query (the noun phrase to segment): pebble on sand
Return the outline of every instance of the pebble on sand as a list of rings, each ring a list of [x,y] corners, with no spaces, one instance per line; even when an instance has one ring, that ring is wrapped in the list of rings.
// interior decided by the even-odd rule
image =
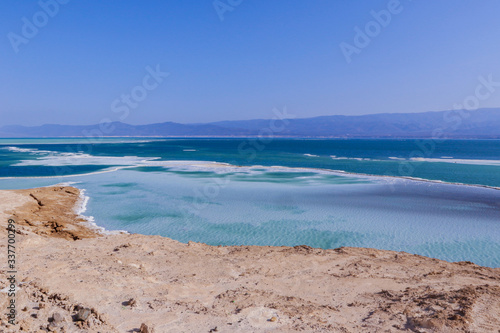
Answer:
[[[90,315],[91,314],[91,310],[88,308],[83,308],[79,310],[76,316],[76,320],[79,321],[86,321]]]

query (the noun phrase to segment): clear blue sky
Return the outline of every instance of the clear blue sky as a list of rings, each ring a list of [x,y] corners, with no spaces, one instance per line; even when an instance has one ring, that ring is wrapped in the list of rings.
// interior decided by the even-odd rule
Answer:
[[[38,125],[46,123],[93,124],[105,118],[135,124],[173,121],[185,123],[273,117],[272,108],[287,106],[289,112],[298,117],[339,114],[351,115],[386,112],[414,112],[449,109],[475,92],[479,76],[491,76],[500,83],[500,0],[463,1],[445,0],[439,1],[401,0],[398,13],[392,14],[390,23],[371,38],[369,45],[359,49],[348,64],[339,45],[343,42],[354,45],[355,27],[365,29],[367,23],[374,20],[370,12],[386,9],[391,1],[366,0],[352,1],[335,0],[287,1],[249,0],[219,0],[233,10],[224,12],[222,22],[211,0],[172,0],[70,1],[62,6],[53,17],[39,13],[42,9],[38,1],[6,0],[0,2],[0,126],[10,124]],[[162,71],[171,73],[154,89],[155,82],[148,79],[147,97],[130,107],[127,116],[115,109],[126,104],[119,98],[135,89],[138,97],[149,66],[154,69],[158,63]],[[500,107],[500,86],[489,98],[481,101],[480,107]],[[35,20],[40,26],[36,34],[23,34],[24,16],[31,25]],[[13,34],[25,39],[12,44]]]

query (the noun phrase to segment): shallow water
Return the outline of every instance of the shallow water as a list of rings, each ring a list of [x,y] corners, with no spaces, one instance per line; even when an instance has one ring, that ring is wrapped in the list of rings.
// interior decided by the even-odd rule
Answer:
[[[229,162],[232,152],[221,153],[219,143],[204,152],[205,161],[189,161],[178,158],[167,159],[168,151],[190,149],[200,150],[210,144],[205,140],[187,140],[143,141],[135,143],[103,143],[107,148],[96,145],[92,154],[64,152],[59,143],[43,144],[36,147],[9,142],[9,148],[0,150],[7,157],[0,161],[9,167],[7,172],[2,165],[2,174],[10,179],[0,179],[0,188],[25,188],[51,185],[62,182],[72,182],[90,197],[85,215],[93,215],[97,224],[109,230],[126,230],[134,233],[163,235],[183,242],[191,240],[216,245],[292,245],[306,244],[314,247],[331,248],[342,246],[355,246],[404,251],[452,261],[469,260],[481,265],[500,267],[500,191],[492,188],[448,184],[391,177],[364,176],[316,169],[321,163],[310,160],[327,158],[308,147],[317,157],[296,152],[288,167],[284,157],[291,152],[280,152],[277,158],[261,153],[259,166],[248,165],[240,167],[206,161]],[[459,170],[473,172],[477,168],[486,168],[493,172],[467,178],[482,180],[478,184],[494,186],[500,169],[492,155],[476,154],[468,160],[475,160],[468,164],[429,161],[418,163],[430,165],[427,170],[441,169],[426,179],[448,181],[436,175],[450,173],[457,182],[468,183]],[[373,152],[360,161],[358,156],[329,160],[355,163],[357,168],[366,163],[364,173],[374,173],[371,166],[375,157]],[[141,145],[153,144],[160,147],[166,142],[168,146],[146,154]],[[400,163],[392,156],[380,156],[378,163]],[[40,168],[45,168],[45,174],[54,178],[40,178]],[[112,145],[117,145],[111,154],[105,155],[102,151],[111,150]]]

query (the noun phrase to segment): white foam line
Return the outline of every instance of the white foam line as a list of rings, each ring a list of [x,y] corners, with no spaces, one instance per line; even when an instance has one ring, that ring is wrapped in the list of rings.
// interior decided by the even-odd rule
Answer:
[[[79,189],[80,194],[77,203],[75,207],[75,213],[81,218],[86,221],[85,224],[88,228],[97,232],[104,235],[109,235],[127,233],[129,232],[122,230],[117,230],[111,231],[107,230],[103,227],[97,225],[93,216],[82,215],[87,211],[87,207],[90,197],[85,194],[87,190],[83,189]],[[59,184],[53,186],[61,186]]]
[[[71,181],[67,182],[59,183],[55,185],[50,185],[53,186],[73,186],[74,184],[78,184],[82,182],[74,182]]]
[[[465,164],[472,165],[500,165],[500,160],[484,160],[462,159],[456,159],[450,156],[442,156],[439,158],[427,158],[415,157],[408,159],[403,158],[399,157],[389,156],[388,159],[392,161],[398,161],[415,162],[413,163],[422,162],[445,163]],[[334,155],[329,156],[334,160],[345,160],[368,161],[381,162],[385,162],[388,160],[375,159],[356,157],[338,157]]]
[[[230,164],[212,161],[185,161],[174,160],[170,161],[162,161],[150,162],[147,164],[140,164],[127,166],[123,166],[115,167],[93,172],[88,173],[67,175],[49,176],[36,176],[4,177],[0,177],[0,180],[23,179],[52,179],[61,178],[80,177],[92,175],[108,173],[118,171],[124,169],[128,169],[140,167],[144,167],[161,166],[165,167],[176,166],[201,166],[210,167],[215,166],[224,167],[231,166]]]
[[[8,146],[6,147],[1,147],[0,149],[5,150],[11,151],[12,152],[27,153],[34,154],[38,154],[51,153],[51,151],[42,150],[26,148],[21,148],[13,146]]]
[[[447,156],[443,156],[440,158],[412,158],[408,159],[395,157],[388,157],[388,161],[389,160],[394,161],[418,162],[451,163],[459,164],[476,165],[489,165],[500,166],[500,160],[488,160],[466,159],[456,159],[452,157]],[[334,155],[329,156],[335,160],[350,160],[367,161],[382,162],[386,162],[387,160],[379,159],[362,158],[350,157],[338,157]]]
[[[458,164],[477,165],[493,165],[497,166],[500,165],[500,160],[485,160],[463,159],[456,159],[449,157],[445,157],[441,158],[412,158],[408,161],[417,162],[433,162],[454,163]]]
[[[36,145],[40,144],[47,145],[70,144],[80,144],[85,143],[90,145],[101,144],[127,143],[145,143],[156,142],[169,141],[169,139],[161,139],[139,140],[130,140],[116,141],[111,137],[106,138],[102,141],[98,141],[94,139],[87,140],[86,137],[74,137],[74,141],[70,141],[58,138],[50,139],[40,139],[45,141],[43,142],[12,142],[16,139],[0,138],[0,145],[14,145],[18,146],[29,145]],[[61,140],[58,142],[48,142],[44,140]],[[2,140],[11,140],[11,142],[5,143],[2,143]],[[37,140],[36,138],[27,140]]]
[[[317,169],[320,170],[331,171],[335,173],[347,174],[351,175],[360,176],[364,176],[370,178],[377,178],[386,180],[389,179],[404,179],[419,182],[436,183],[446,185],[456,185],[472,187],[478,187],[492,189],[496,190],[500,190],[500,187],[478,184],[470,184],[455,182],[449,182],[438,180],[427,179],[415,177],[405,176],[378,175],[373,175],[361,173],[355,173],[342,170]]]
[[[479,184],[468,184],[456,182],[449,182],[438,180],[425,179],[416,177],[402,176],[380,175],[374,175],[362,173],[358,173],[350,172],[342,170],[337,170],[317,168],[297,167],[275,166],[269,166],[264,168],[273,169],[277,169],[282,171],[287,170],[292,170],[309,171],[313,170],[328,174],[335,174],[343,176],[347,175],[351,175],[360,178],[366,178],[378,180],[399,179],[404,179],[419,182],[436,183],[446,185],[457,185],[473,187],[478,187],[492,189],[496,190],[500,190],[500,187],[491,186]],[[218,164],[219,167],[226,166],[232,166],[225,163],[221,163],[213,162]],[[255,168],[262,168],[262,166],[249,166],[244,168],[252,169]],[[233,166],[232,167],[241,168],[243,167]]]
[[[136,166],[125,166],[121,167],[117,167],[89,173],[79,174],[70,175],[48,176],[33,176],[11,177],[0,177],[0,180],[21,179],[49,179],[62,178],[79,177],[91,175],[100,174],[118,171],[118,170],[138,167]]]
[[[334,160],[349,160],[366,161],[370,161],[373,159],[367,158],[349,157],[338,157],[335,155],[330,155],[330,157]],[[391,158],[390,156],[389,158]]]
[[[95,156],[78,153],[62,153],[59,155],[52,155],[30,160],[24,160],[14,164],[11,166],[51,166],[53,167],[91,165],[120,165],[129,166],[133,165],[138,166],[143,163],[160,159],[160,157],[144,158],[133,156],[115,157],[117,156]]]
[[[249,171],[260,168],[285,170],[320,171],[326,173],[341,175],[341,176],[350,175],[360,178],[366,178],[383,180],[392,179],[404,179],[421,182],[422,182],[468,186],[473,187],[479,187],[500,190],[500,187],[491,186],[479,184],[468,184],[456,182],[448,182],[439,180],[425,179],[416,177],[383,175],[375,175],[363,173],[357,173],[340,170],[316,168],[277,166],[242,166],[232,165],[228,163],[212,161],[193,161],[174,160],[170,161],[151,161],[146,164],[140,164],[129,166],[124,166],[83,174],[56,176],[21,177],[0,177],[0,180],[9,179],[50,179],[57,178],[80,177],[92,175],[101,174],[127,169],[142,167],[162,166],[163,167],[184,167],[229,168],[233,168],[237,170],[248,169]]]
[[[78,215],[82,215],[83,217],[83,213],[87,210],[87,205],[90,198],[90,197],[85,195],[86,190],[82,189],[80,191],[80,197],[76,207],[76,214]]]

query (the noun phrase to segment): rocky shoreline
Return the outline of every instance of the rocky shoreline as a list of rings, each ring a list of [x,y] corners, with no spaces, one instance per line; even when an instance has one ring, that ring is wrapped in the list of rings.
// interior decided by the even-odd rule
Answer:
[[[71,187],[47,187],[27,190],[0,191],[1,248],[5,259],[0,272],[0,332],[296,332],[500,332],[500,269],[481,267],[469,262],[453,263],[406,253],[359,248],[344,248],[325,250],[306,247],[211,246],[192,242],[185,244],[164,237],[133,234],[102,235],[73,211],[80,197],[79,189]],[[16,300],[17,326],[9,325],[6,313],[8,304],[7,225],[9,217],[16,221],[16,254],[18,259]]]

